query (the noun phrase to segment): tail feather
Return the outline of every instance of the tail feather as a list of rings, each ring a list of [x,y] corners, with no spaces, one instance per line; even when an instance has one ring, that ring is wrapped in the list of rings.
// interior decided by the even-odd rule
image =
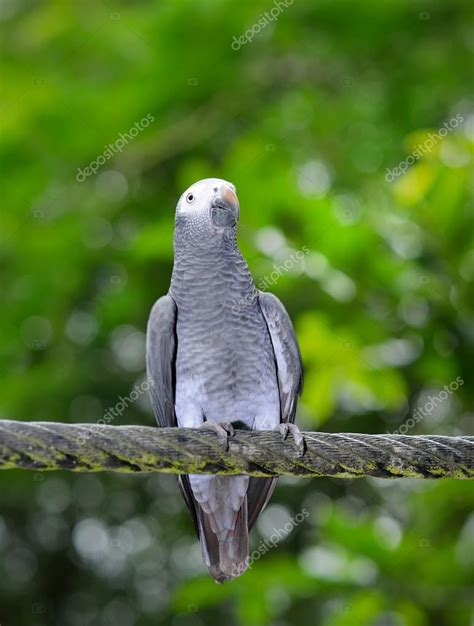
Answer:
[[[259,514],[267,503],[276,485],[277,478],[251,478],[244,476],[225,477],[215,476],[188,475],[179,477],[179,484],[192,515],[200,541],[203,558],[211,575],[219,583],[239,576],[247,570],[249,565],[249,532]]]
[[[211,575],[219,582],[232,579],[244,573],[248,565],[248,533],[247,504],[245,498],[236,518],[234,529],[226,533],[226,539],[219,539],[213,530],[212,518],[198,506],[199,535],[203,557]]]

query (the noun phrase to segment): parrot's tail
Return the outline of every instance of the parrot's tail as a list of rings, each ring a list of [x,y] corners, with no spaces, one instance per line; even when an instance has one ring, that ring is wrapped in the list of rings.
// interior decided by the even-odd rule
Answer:
[[[200,542],[204,560],[213,578],[220,583],[234,578],[244,573],[248,566],[248,536],[247,503],[245,497],[238,513],[233,530],[224,531],[217,534],[211,527],[212,518],[201,510],[198,518]]]

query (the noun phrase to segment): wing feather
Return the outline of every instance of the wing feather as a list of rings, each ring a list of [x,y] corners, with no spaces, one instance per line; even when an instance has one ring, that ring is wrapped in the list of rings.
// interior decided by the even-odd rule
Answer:
[[[294,422],[298,397],[301,393],[303,381],[303,371],[300,353],[295,333],[290,319],[282,303],[272,293],[259,292],[259,303],[268,328],[273,346],[280,398],[280,422]],[[249,530],[251,529],[257,518],[268,502],[276,486],[278,478],[260,478],[250,477],[247,495],[248,517]]]
[[[150,383],[150,392],[154,413],[159,426],[164,427],[177,426],[177,422],[174,408],[175,400],[175,369],[176,343],[176,329],[177,307],[171,296],[165,295],[157,300],[152,309],[148,320],[146,346],[147,375]]]
[[[286,310],[278,298],[269,292],[259,292],[259,301],[262,312],[266,321],[272,342],[275,359],[280,397],[281,415],[281,422],[294,422],[298,397],[301,393],[303,382],[303,370],[300,352],[292,323]]]
[[[164,427],[178,427],[175,412],[175,365],[177,338],[176,333],[177,306],[171,296],[165,295],[157,300],[152,309],[148,320],[146,345],[147,375],[150,382],[150,392],[154,414],[159,426]],[[189,482],[188,475],[178,476],[178,484],[185,501],[192,515],[195,528],[198,533],[197,506]]]

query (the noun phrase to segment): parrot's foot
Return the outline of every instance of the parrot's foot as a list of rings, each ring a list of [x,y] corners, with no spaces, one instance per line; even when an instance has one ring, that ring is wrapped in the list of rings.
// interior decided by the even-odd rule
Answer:
[[[292,438],[300,456],[304,455],[306,451],[306,443],[303,435],[299,429],[295,424],[291,423],[281,423],[279,426],[279,431],[284,441],[291,434]]]
[[[201,424],[200,428],[213,430],[217,435],[219,443],[221,444],[226,453],[229,449],[229,439],[234,436],[235,432],[234,428],[230,422],[222,422],[206,421]]]

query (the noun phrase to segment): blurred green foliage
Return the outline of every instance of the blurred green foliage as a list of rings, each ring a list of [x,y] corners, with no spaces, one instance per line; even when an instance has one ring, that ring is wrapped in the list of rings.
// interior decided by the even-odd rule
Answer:
[[[174,208],[180,192],[200,177],[217,176],[236,183],[241,205],[240,243],[256,279],[283,300],[295,322],[307,371],[298,421],[304,428],[377,433],[401,428],[413,433],[472,434],[473,292],[473,194],[472,7],[469,1],[295,1],[236,51],[230,45],[275,6],[270,0],[190,0],[157,2],[4,0],[0,5],[2,35],[2,198],[0,249],[2,291],[0,416],[13,419],[96,422],[144,378],[144,330],[152,301],[167,291],[171,269]],[[0,623],[4,626],[199,626],[222,623],[255,626],[311,623],[323,626],[469,626],[473,621],[474,545],[473,488],[467,482],[283,480],[253,534],[254,548],[305,508],[310,515],[235,582],[217,587],[205,572],[191,523],[172,476],[128,477],[4,472],[0,477]],[[79,174],[149,114],[155,120],[81,182]],[[144,394],[114,421],[118,424],[154,424],[149,404]],[[427,147],[430,134],[440,136],[401,176],[389,176],[420,145]],[[463,122],[447,134],[439,130],[458,115]],[[303,260],[281,269],[293,253],[304,250]],[[423,406],[427,417],[415,423],[406,421]],[[449,385],[459,377],[462,382],[455,391]]]

